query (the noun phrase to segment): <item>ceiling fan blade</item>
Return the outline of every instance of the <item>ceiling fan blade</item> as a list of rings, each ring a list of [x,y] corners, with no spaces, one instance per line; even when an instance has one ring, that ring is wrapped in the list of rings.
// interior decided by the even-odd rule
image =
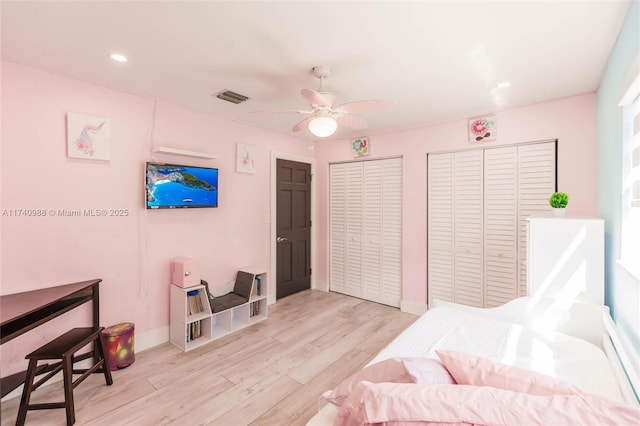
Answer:
[[[302,120],[295,125],[294,126],[291,130],[295,132],[300,131],[305,129],[308,127],[308,123],[316,116],[311,116]]]
[[[250,111],[250,113],[256,113],[277,114],[286,113],[305,114],[310,114],[314,111],[296,110],[291,109],[293,110],[264,110]]]
[[[363,119],[359,117],[347,114],[335,114],[333,116],[339,125],[350,128],[355,129],[364,129],[368,127],[368,123]]]
[[[364,112],[377,111],[386,109],[392,107],[396,105],[396,101],[382,100],[367,100],[363,101],[357,101],[351,102],[336,106],[334,109],[336,112],[343,113]]]
[[[301,92],[302,97],[311,105],[324,106],[331,106],[330,101],[318,92],[310,89],[302,89]]]

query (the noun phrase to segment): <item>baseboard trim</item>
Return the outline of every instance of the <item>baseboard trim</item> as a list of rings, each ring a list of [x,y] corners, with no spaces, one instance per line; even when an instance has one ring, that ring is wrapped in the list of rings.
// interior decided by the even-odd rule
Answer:
[[[167,326],[153,330],[138,334],[137,332],[134,337],[135,339],[135,351],[140,352],[154,347],[160,345],[169,341],[169,327]]]
[[[329,283],[327,282],[320,282],[314,281],[312,287],[314,289],[326,292],[329,292]]]
[[[403,312],[419,316],[427,312],[428,308],[427,304],[416,303],[414,302],[410,302],[402,300],[400,308],[402,312]]]

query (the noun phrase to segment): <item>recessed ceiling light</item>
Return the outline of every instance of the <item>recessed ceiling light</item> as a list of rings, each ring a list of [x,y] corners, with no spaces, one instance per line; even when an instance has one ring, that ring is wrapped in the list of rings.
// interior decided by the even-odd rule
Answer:
[[[504,82],[502,82],[497,85],[498,88],[505,88],[510,86],[511,84],[510,82],[506,81]]]
[[[110,57],[111,59],[118,62],[127,62],[128,58],[124,56],[125,55],[114,53],[110,55]]]

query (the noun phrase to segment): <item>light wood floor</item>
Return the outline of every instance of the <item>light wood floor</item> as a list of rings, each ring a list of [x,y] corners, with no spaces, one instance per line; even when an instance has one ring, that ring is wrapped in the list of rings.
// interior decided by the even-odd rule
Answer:
[[[309,290],[282,299],[269,307],[269,319],[243,330],[186,353],[168,343],[136,354],[136,363],[125,369],[113,372],[114,384],[106,387],[103,375],[94,374],[75,389],[76,425],[248,425],[304,425],[317,411],[318,397],[326,390],[334,387],[343,379],[361,368],[380,350],[417,318],[390,307],[338,294]],[[67,423],[63,409],[28,412],[26,425],[62,425]],[[63,400],[62,381],[37,390],[32,397],[32,403]],[[1,404],[2,425],[15,424],[19,401],[18,397]]]

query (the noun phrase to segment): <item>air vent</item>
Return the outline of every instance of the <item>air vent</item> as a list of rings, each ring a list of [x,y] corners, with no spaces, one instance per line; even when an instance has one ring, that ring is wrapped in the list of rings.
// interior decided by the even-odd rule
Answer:
[[[223,100],[236,104],[242,103],[243,102],[249,99],[248,97],[234,92],[232,91],[226,90],[217,94],[216,93],[216,97]]]

